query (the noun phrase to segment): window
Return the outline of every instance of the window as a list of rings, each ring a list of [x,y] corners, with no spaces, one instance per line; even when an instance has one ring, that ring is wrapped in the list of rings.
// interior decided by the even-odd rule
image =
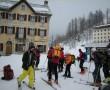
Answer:
[[[16,51],[18,52],[22,52],[24,49],[25,44],[16,44]]]
[[[13,20],[13,14],[8,14],[8,18],[9,20]]]
[[[44,29],[38,29],[38,35],[42,37],[46,36],[46,30]]]
[[[30,16],[30,21],[35,22],[35,16]]]
[[[23,38],[24,36],[24,28],[19,28],[18,33],[19,33],[18,36],[19,38]]]
[[[25,5],[23,3],[21,6],[21,10],[25,10]]]
[[[32,37],[35,33],[35,29],[30,29],[30,35],[32,35]]]
[[[41,18],[41,23],[44,23],[45,21],[45,17],[43,16],[39,17]]]
[[[7,27],[7,34],[12,34],[13,32],[13,27]]]
[[[4,44],[0,43],[0,51],[3,51],[3,45]]]
[[[38,47],[41,53],[46,52],[46,45],[38,45]]]
[[[17,20],[23,21],[26,21],[27,15],[19,15],[18,13]]]

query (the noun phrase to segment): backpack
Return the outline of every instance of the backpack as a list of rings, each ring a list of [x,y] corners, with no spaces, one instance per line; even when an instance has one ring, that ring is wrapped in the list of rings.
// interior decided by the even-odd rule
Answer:
[[[61,53],[62,52],[58,49],[54,49],[53,52],[52,57],[60,57]]]
[[[10,65],[7,65],[3,67],[4,78],[3,76],[2,79],[3,80],[9,80],[13,79],[14,74],[13,70],[12,70]]]
[[[84,60],[87,60],[87,53],[86,52],[82,53],[84,54]]]
[[[72,64],[76,63],[75,62],[75,55],[71,55],[72,59]]]
[[[66,54],[65,57],[65,63],[68,64],[73,63],[73,60],[74,56],[70,54]]]

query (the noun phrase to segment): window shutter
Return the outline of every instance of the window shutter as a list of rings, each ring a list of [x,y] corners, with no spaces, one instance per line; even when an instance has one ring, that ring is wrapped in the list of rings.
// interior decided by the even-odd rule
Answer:
[[[1,33],[4,33],[4,26],[1,26]]]
[[[19,20],[19,14],[17,14],[17,20]]]
[[[30,28],[28,28],[28,35],[30,35]]]
[[[16,39],[18,39],[18,36],[19,32],[18,34],[19,27],[17,27],[16,30]]]
[[[37,16],[35,16],[35,22],[37,22]]]
[[[27,19],[27,15],[25,15],[24,21],[28,20]]]
[[[8,19],[8,13],[6,13],[6,19]]]
[[[16,14],[13,14],[13,18],[15,21],[16,17]]]
[[[37,29],[35,29],[35,35],[37,35]]]
[[[40,16],[38,16],[38,22],[40,22],[41,18],[40,20]]]
[[[45,17],[45,23],[47,23],[47,17]]]
[[[38,36],[40,36],[40,29],[38,29]]]
[[[30,21],[30,15],[28,15],[28,21]]]
[[[7,26],[5,26],[5,33],[7,33]]]
[[[13,34],[15,34],[15,27],[13,27]]]
[[[24,39],[26,39],[26,28],[24,28]]]

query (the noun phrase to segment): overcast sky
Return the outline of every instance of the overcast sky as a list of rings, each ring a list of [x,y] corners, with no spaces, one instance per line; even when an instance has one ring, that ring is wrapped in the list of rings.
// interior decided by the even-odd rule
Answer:
[[[73,20],[76,16],[77,18],[79,17],[86,16],[88,15],[90,11],[95,12],[95,10],[99,10],[100,9],[104,11],[104,13],[106,9],[109,8],[110,8],[110,0],[48,0],[48,3],[52,13],[52,15],[50,23],[50,33],[51,35],[64,34],[67,29],[68,25],[68,24],[71,20],[73,17]],[[35,3],[38,3],[43,4],[44,0],[27,0]]]

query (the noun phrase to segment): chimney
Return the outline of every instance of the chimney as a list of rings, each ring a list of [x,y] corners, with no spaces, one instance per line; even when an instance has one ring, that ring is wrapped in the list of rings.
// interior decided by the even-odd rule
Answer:
[[[44,2],[45,7],[46,6],[48,6],[48,1],[46,0]]]

